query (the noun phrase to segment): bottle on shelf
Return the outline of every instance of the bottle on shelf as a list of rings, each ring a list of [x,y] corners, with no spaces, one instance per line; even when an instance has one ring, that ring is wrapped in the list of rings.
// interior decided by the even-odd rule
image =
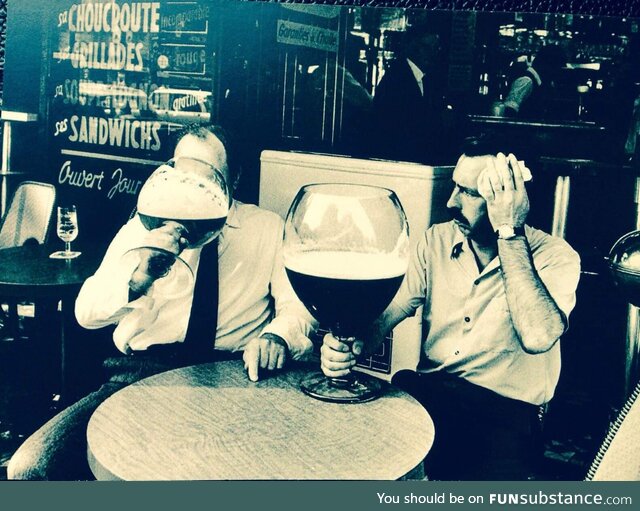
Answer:
[[[490,91],[490,87],[489,70],[487,64],[487,46],[483,44],[482,49],[482,54],[479,72],[479,79],[478,94],[482,96],[488,96]]]

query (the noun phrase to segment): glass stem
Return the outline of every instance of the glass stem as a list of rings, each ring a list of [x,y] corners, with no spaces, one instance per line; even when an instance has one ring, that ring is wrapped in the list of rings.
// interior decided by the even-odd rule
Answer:
[[[346,375],[341,377],[337,377],[329,378],[332,386],[339,388],[346,388],[350,387],[355,384],[356,378],[355,374],[351,371],[350,373]],[[343,343],[347,345],[351,348],[355,339],[354,337],[347,337],[335,335],[336,339]]]
[[[65,251],[67,254],[71,252],[70,246],[70,242],[65,242]]]

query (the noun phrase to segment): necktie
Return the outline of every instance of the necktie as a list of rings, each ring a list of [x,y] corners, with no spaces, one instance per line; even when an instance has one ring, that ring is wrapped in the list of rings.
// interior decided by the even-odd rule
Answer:
[[[184,341],[184,351],[189,360],[196,362],[202,362],[214,359],[214,346],[217,327],[218,304],[219,296],[218,253],[218,241],[217,239],[202,247],[195,282],[194,293],[187,330]]]

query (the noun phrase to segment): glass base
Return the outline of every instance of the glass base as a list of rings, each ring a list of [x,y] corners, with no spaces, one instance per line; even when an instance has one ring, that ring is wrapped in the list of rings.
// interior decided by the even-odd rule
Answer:
[[[77,257],[81,255],[81,252],[77,251],[68,251],[70,252],[62,251],[58,251],[49,255],[50,258],[55,259],[72,259]]]
[[[384,383],[377,379],[361,373],[357,373],[348,378],[340,379],[335,379],[329,378],[321,374],[314,374],[304,379],[301,383],[301,390],[306,394],[314,398],[324,401],[338,403],[361,403],[371,401],[378,398],[382,393]]]

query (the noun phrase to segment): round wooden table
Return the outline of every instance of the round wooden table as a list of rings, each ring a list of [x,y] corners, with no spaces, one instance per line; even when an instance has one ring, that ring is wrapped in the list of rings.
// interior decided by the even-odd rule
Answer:
[[[254,383],[248,380],[241,361],[226,361],[174,370],[145,379],[118,392],[104,402],[91,417],[87,432],[89,465],[98,480],[260,480],[269,479],[292,480],[395,480],[405,476],[421,465],[433,442],[434,428],[431,418],[421,405],[406,393],[390,386],[382,397],[374,401],[360,404],[338,404],[322,402],[303,394],[299,388],[300,379],[309,373],[308,366],[298,365]]]
[[[58,245],[28,245],[0,250],[0,295],[21,298],[48,298],[61,299],[70,297],[75,298],[84,280],[93,274],[99,265],[102,254],[98,255],[95,250],[84,251],[79,257],[70,260],[50,259],[49,254],[62,248]]]

